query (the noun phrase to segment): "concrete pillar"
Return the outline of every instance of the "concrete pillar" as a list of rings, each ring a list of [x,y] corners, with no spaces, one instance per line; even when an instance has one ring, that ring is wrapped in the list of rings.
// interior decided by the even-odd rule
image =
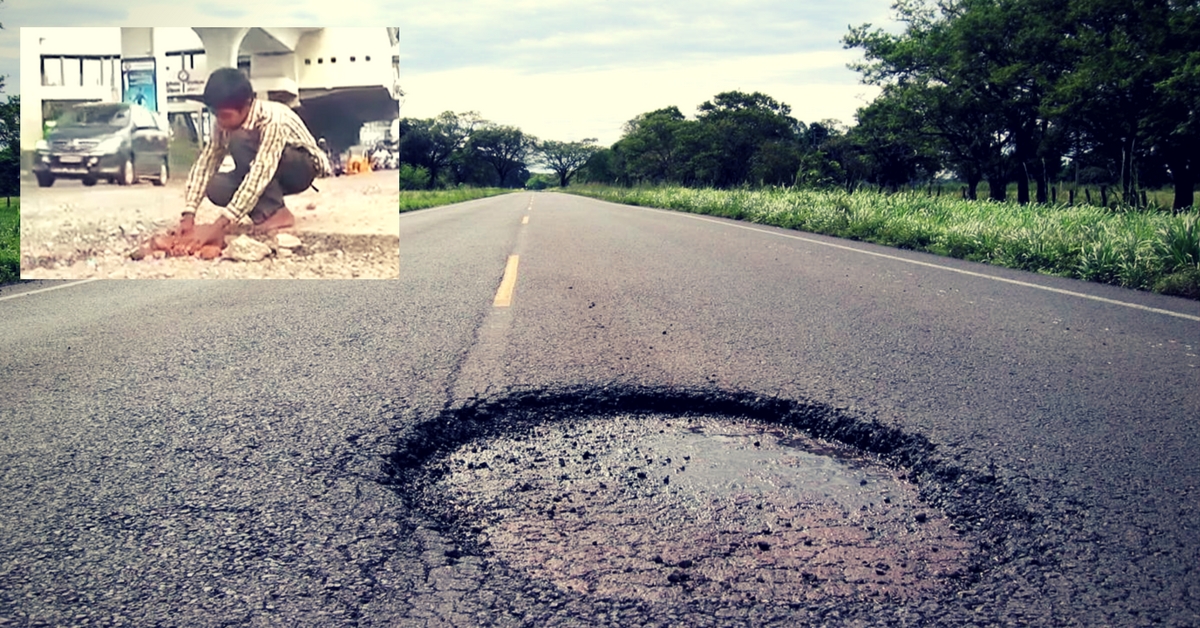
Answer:
[[[201,39],[205,49],[207,68],[210,73],[215,70],[223,68],[236,68],[239,50],[244,38],[251,28],[215,27],[195,27],[193,29]]]
[[[42,31],[36,27],[21,27],[20,32],[21,41],[20,58],[20,90],[23,113],[20,118],[21,152],[34,151],[37,143],[43,137],[42,122],[42,96],[41,51]]]
[[[164,69],[166,60],[163,47],[157,45],[155,29],[150,27],[121,27],[121,54],[122,60],[131,59],[152,58],[155,62],[155,74],[156,80],[154,109],[159,112],[165,114],[167,110],[166,77]]]
[[[205,59],[206,71],[209,75],[216,70],[224,68],[238,68],[238,55],[243,41],[251,29],[247,27],[193,27],[193,31],[198,35],[205,49]],[[201,112],[199,123],[203,142],[207,142],[211,135],[214,124],[211,114],[206,112]]]

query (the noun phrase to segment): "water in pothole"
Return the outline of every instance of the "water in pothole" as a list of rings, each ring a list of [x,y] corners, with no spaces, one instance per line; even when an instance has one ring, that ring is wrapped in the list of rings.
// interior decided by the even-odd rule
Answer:
[[[471,530],[481,548],[515,568],[569,590],[600,596],[665,601],[698,596],[732,601],[810,602],[844,597],[907,599],[940,595],[966,569],[969,546],[944,515],[921,504],[916,488],[899,473],[848,447],[816,441],[786,427],[718,418],[630,415],[541,425],[524,433],[470,442],[442,460],[446,472],[435,486],[460,530]]]

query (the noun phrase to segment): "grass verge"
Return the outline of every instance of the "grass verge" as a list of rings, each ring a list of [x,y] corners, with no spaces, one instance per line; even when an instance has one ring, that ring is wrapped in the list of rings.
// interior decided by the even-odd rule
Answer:
[[[1177,214],[1149,211],[1116,211],[1088,206],[1019,205],[905,193],[890,195],[863,191],[853,193],[796,189],[721,190],[674,187],[631,188],[587,185],[567,187],[566,192],[608,201],[724,217],[908,249],[996,265],[1196,299],[1200,299],[1200,208]]]
[[[0,199],[0,284],[6,284],[20,281],[20,204],[19,197],[13,197],[10,204],[7,199]]]
[[[442,190],[416,191],[401,190],[399,208],[400,213],[456,203],[514,192],[517,190],[501,188],[479,188],[464,187]]]

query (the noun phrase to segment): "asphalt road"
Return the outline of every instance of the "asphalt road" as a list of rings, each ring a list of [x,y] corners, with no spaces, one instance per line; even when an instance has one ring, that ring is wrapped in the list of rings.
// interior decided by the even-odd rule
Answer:
[[[7,323],[0,358],[4,380],[0,413],[0,625],[314,625],[403,626],[484,625],[1200,625],[1200,456],[1200,303],[715,219],[614,205],[558,193],[503,196],[401,215],[400,281],[91,282],[39,292],[50,284],[0,292],[0,311]],[[570,593],[462,548],[451,530],[407,502],[384,471],[397,444],[445,423],[476,398],[499,399],[529,391],[613,391],[648,387],[744,392],[814,404],[893,432],[928,439],[940,461],[991,479],[985,486],[926,486],[966,522],[970,538],[1006,544],[979,550],[994,559],[962,590],[909,607],[884,601],[791,607],[629,603]],[[968,512],[990,492],[1028,517],[994,535],[985,511]],[[502,275],[515,265],[510,304],[495,306]]]

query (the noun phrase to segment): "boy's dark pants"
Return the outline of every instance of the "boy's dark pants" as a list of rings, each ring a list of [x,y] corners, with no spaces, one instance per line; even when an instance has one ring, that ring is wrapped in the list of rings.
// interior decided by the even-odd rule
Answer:
[[[284,150],[274,177],[268,184],[249,215],[254,224],[260,224],[285,206],[283,196],[303,192],[311,186],[317,174],[308,154],[297,148],[288,145]],[[249,170],[258,152],[261,136],[259,131],[243,130],[234,131],[229,137],[229,153],[235,164],[234,171],[214,174],[207,187],[206,194],[209,200],[219,207],[227,207]]]

